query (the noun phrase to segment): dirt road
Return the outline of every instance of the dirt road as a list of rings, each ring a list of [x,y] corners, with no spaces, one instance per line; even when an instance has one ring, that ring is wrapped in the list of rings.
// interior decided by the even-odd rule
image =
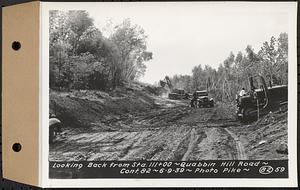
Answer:
[[[106,120],[100,123],[95,123],[93,129],[65,129],[61,137],[59,137],[55,143],[50,145],[50,161],[63,161],[86,160],[90,161],[111,160],[178,160],[187,161],[185,160],[243,159],[248,159],[242,141],[228,128],[233,127],[240,126],[240,123],[235,120],[227,109],[220,104],[213,108],[190,108],[187,102],[173,101],[158,99],[156,108],[149,111],[132,114],[126,114],[119,118],[112,120]]]

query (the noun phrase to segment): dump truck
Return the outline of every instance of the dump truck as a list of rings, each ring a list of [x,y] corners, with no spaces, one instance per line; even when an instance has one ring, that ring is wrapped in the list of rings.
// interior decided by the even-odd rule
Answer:
[[[214,107],[214,102],[213,98],[209,98],[208,93],[208,91],[206,90],[201,90],[203,91],[198,91],[194,92],[193,97],[190,104],[191,104],[191,107]]]
[[[249,84],[250,88],[249,92],[242,96],[236,95],[236,114],[238,119],[243,122],[248,122],[257,119],[261,116],[275,110],[287,108],[288,98],[288,85],[267,86],[263,77],[259,75],[255,76],[249,77]]]

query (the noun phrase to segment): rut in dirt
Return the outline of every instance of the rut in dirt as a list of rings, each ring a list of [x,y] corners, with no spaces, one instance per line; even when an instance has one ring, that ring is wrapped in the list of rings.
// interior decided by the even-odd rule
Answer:
[[[234,139],[236,145],[237,155],[237,159],[240,160],[247,160],[248,158],[245,152],[245,151],[244,147],[242,143],[236,135],[228,129],[226,128],[223,129]]]
[[[223,112],[225,108],[221,106],[210,108],[197,109],[191,108],[184,104],[174,102],[174,107],[162,105],[154,109],[144,112],[133,114],[129,117],[121,117],[117,120],[111,120],[109,127],[110,131],[97,130],[96,126],[93,130],[86,130],[78,132],[71,129],[66,135],[63,141],[58,142],[50,147],[50,160],[57,161],[71,161],[86,160],[90,161],[111,160],[162,160],[175,161],[227,159],[246,159],[243,147],[236,136],[225,128],[239,124]]]

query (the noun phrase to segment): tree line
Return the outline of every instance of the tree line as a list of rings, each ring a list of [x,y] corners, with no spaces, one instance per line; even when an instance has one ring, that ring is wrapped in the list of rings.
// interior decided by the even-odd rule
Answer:
[[[144,31],[140,26],[131,23],[130,19],[126,19],[120,24],[114,26],[110,25],[111,30],[109,36],[105,37],[101,31],[95,25],[93,20],[86,11],[66,11],[68,12],[54,10],[50,12],[49,22],[50,26],[49,30],[50,36],[49,41],[50,47],[50,88],[59,90],[66,89],[87,89],[108,90],[113,89],[126,83],[136,80],[144,74],[146,67],[145,62],[152,59],[152,53],[147,50],[147,37]]]
[[[170,78],[174,88],[184,89],[189,92],[193,92],[196,90],[203,90],[207,89],[217,100],[224,101],[233,101],[238,91],[243,87],[249,90],[248,78],[251,76],[260,75],[264,77],[268,85],[272,86],[275,85],[284,85],[288,84],[288,33],[281,33],[278,38],[272,36],[270,40],[263,43],[259,51],[255,52],[252,46],[248,45],[244,52],[239,51],[236,55],[232,52],[230,52],[229,56],[221,63],[217,69],[215,69],[208,65],[201,65],[195,66],[192,70],[192,75],[176,75]]]

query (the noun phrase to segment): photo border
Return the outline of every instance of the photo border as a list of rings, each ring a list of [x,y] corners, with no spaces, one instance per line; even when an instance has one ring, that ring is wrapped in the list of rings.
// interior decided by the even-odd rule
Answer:
[[[289,78],[288,87],[288,134],[289,166],[289,179],[231,179],[215,178],[209,179],[205,178],[191,179],[184,179],[180,178],[172,179],[90,179],[49,179],[48,159],[49,151],[48,137],[49,133],[47,129],[49,120],[48,116],[49,110],[49,24],[49,10],[53,9],[57,10],[70,8],[75,9],[83,9],[82,7],[94,5],[98,3],[94,2],[81,2],[55,3],[41,2],[41,61],[40,65],[41,71],[41,78],[42,84],[40,84],[41,89],[40,102],[41,107],[40,128],[40,149],[41,154],[40,171],[41,175],[40,182],[43,187],[281,187],[297,187],[297,104],[292,102],[298,102],[297,97],[298,93],[297,88],[297,64],[297,56],[296,52],[297,44],[296,32],[297,22],[296,18],[297,12],[297,2],[266,2],[262,3],[254,2],[226,2],[227,6],[229,4],[235,5],[239,4],[248,5],[259,4],[259,6],[269,6],[268,8],[274,5],[281,10],[282,7],[278,5],[288,4],[289,10],[294,10],[289,12],[289,45],[288,56],[289,70],[288,74]],[[225,2],[175,2],[178,3],[182,3],[221,4]],[[100,6],[103,2],[99,3]],[[166,2],[158,2],[162,3]]]

